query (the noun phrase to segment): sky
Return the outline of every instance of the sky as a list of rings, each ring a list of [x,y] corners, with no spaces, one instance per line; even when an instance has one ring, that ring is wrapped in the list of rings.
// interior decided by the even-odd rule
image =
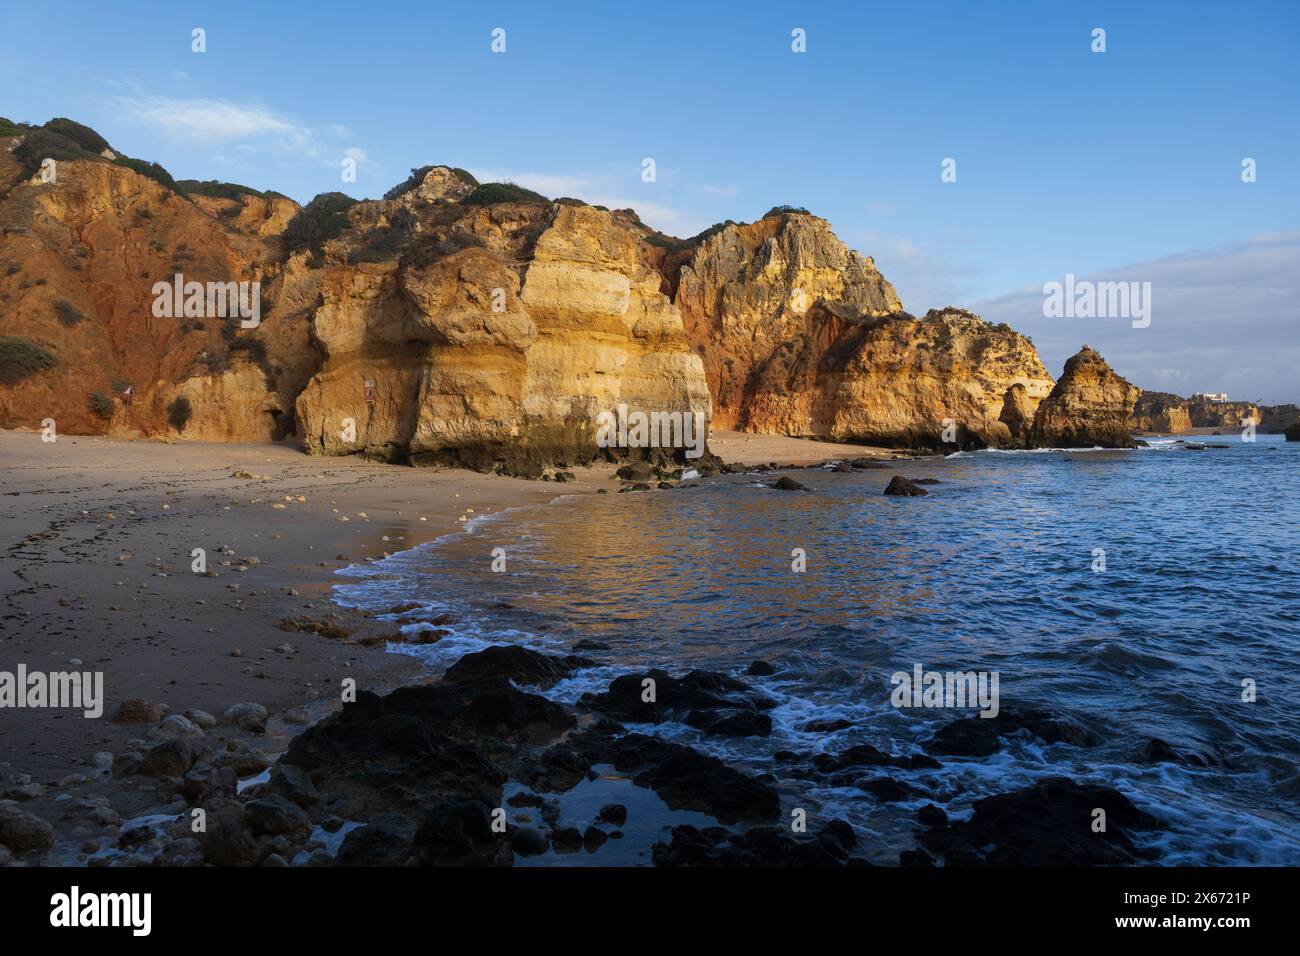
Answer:
[[[1029,333],[1053,375],[1084,341],[1099,349],[1118,371],[1146,389],[1225,392],[1246,400],[1300,402],[1300,116],[1300,2],[837,2],[591,3],[285,2],[20,4],[4,0],[0,10],[0,116],[32,123],[63,115],[92,126],[125,154],[162,163],[176,178],[219,179],[282,192],[302,202],[325,190],[376,198],[420,165],[439,163],[612,207],[632,207],[652,226],[683,238],[721,220],[752,221],[777,204],[799,205],[826,217],[846,244],[873,258],[913,314],[953,304]],[[1126,319],[1045,318],[1043,285],[1066,277],[1152,282],[1151,324],[1137,329]],[[206,52],[192,50],[195,28],[205,30]],[[1241,181],[1246,158],[1255,160],[1255,182]],[[1105,30],[1105,52],[1093,52],[1095,29]],[[347,159],[356,162],[356,182],[341,177]],[[504,31],[504,53],[491,49],[497,29]],[[794,30],[803,30],[805,51],[794,52]],[[654,160],[654,182],[642,179],[646,159]],[[955,159],[955,182],[940,174]]]

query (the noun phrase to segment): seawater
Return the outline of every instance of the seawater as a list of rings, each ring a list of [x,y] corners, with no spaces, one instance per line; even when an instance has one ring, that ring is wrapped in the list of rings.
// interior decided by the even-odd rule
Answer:
[[[664,492],[573,496],[471,522],[465,531],[346,573],[335,600],[380,612],[407,600],[426,606],[414,620],[453,613],[452,636],[428,646],[392,645],[439,670],[470,651],[502,642],[562,653],[584,638],[612,647],[590,655],[601,663],[546,693],[569,702],[629,671],[657,666],[677,676],[697,667],[741,676],[752,660],[771,661],[777,674],[748,680],[778,701],[771,738],[717,739],[675,723],[640,729],[691,744],[753,772],[777,775],[786,805],[852,822],[870,859],[887,864],[915,843],[915,809],[931,801],[961,819],[976,799],[1056,775],[1113,786],[1166,823],[1165,833],[1137,838],[1169,864],[1300,864],[1300,611],[1300,521],[1296,512],[1300,446],[1266,434],[1244,443],[1236,435],[1190,439],[1229,445],[1195,452],[1167,437],[1135,451],[970,452],[849,474],[812,470],[787,472],[811,489],[802,493],[770,489],[771,475],[731,475]],[[942,757],[942,770],[891,772],[917,789],[915,798],[888,805],[855,788],[836,789],[783,778],[774,751],[836,752],[859,742],[900,754],[916,753],[940,724],[975,711],[894,709],[889,676],[920,663],[927,670],[998,671],[1002,706],[1035,705],[1075,717],[1101,738],[1097,746],[1050,745],[1019,735],[989,758]],[[1213,754],[1219,766],[1143,763],[1139,755],[1153,736],[1180,750]],[[880,493],[893,473],[939,479],[926,498],[886,498]],[[808,721],[841,718],[853,726],[831,734],[804,731]],[[506,572],[491,571],[494,548],[505,548]],[[796,547],[806,554],[806,571],[792,571]],[[1242,701],[1244,679],[1254,681],[1256,701]]]

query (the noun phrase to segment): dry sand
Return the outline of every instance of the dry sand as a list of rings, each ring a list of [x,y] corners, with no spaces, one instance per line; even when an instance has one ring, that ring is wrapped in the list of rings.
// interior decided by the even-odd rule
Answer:
[[[611,466],[574,469],[579,481],[565,485],[488,476],[461,470],[414,469],[345,458],[308,457],[291,445],[136,442],[64,435],[47,445],[34,430],[0,433],[0,671],[101,671],[104,679],[104,713],[88,720],[77,710],[0,708],[0,798],[26,773],[46,790],[23,805],[53,823],[65,839],[78,818],[66,797],[106,796],[123,818],[150,811],[159,804],[153,779],[96,775],[90,760],[96,752],[122,753],[149,728],[113,721],[121,701],[134,698],[166,704],[175,715],[196,708],[218,717],[236,702],[259,702],[273,715],[267,736],[254,738],[223,722],[210,733],[216,744],[237,738],[266,751],[280,750],[303,723],[336,706],[343,678],[355,678],[358,687],[379,691],[423,676],[415,659],[356,643],[366,637],[394,633],[395,627],[334,606],[328,594],[337,569],[404,549],[458,529],[460,516],[546,502],[560,495],[614,488]],[[887,450],[715,431],[710,445],[726,462],[805,464]],[[301,614],[319,619],[333,612],[354,632],[347,641],[277,628],[285,618]],[[191,573],[191,552],[204,548],[211,576]],[[53,786],[73,772],[88,776],[87,782]]]

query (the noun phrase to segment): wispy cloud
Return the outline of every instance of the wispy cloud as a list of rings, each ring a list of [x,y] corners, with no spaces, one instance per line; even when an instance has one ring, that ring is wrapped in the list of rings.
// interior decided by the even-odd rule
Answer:
[[[310,129],[260,105],[241,104],[219,99],[189,99],[144,95],[118,97],[114,102],[123,119],[152,127],[167,136],[197,144],[206,144],[262,138],[278,141],[289,146],[300,147],[314,138]]]

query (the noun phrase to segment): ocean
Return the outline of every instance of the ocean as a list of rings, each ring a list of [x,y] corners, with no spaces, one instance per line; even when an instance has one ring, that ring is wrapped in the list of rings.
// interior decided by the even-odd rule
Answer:
[[[1300,445],[1269,434],[1245,443],[1234,435],[1191,439],[1228,446],[1191,451],[1173,438],[1151,438],[1151,447],[1128,451],[977,452],[891,463],[886,471],[792,470],[807,492],[773,490],[769,474],[728,475],[668,491],[573,496],[472,521],[462,531],[375,563],[346,569],[334,599],[379,613],[411,600],[424,606],[404,627],[421,628],[438,615],[454,616],[450,635],[432,645],[390,645],[439,671],[469,651],[504,642],[564,654],[580,639],[608,644],[590,667],[544,693],[567,703],[627,672],[658,667],[678,677],[695,667],[740,676],[776,700],[771,737],[721,738],[673,722],[638,729],[689,744],[752,772],[773,775],[786,805],[849,820],[873,863],[897,864],[898,852],[916,846],[915,811],[930,802],[963,819],[975,800],[1058,775],[1114,787],[1165,823],[1161,831],[1132,835],[1164,865],[1300,865],[1300,562],[1300,522],[1295,509]],[[905,771],[909,797],[888,803],[860,790],[783,777],[777,750],[835,753],[861,742],[895,754],[919,753],[937,728],[976,709],[895,707],[891,674],[925,670],[998,673],[1000,707],[1035,706],[1075,719],[1095,734],[1096,745],[1050,744],[1021,732],[990,757],[943,757],[940,769]],[[926,497],[886,498],[881,491],[894,473],[937,480]],[[1194,760],[1151,763],[1142,754],[1153,737]],[[774,666],[772,677],[742,676],[758,659]],[[849,722],[843,730],[809,732],[813,720]],[[493,571],[495,549],[504,549],[504,570]]]

